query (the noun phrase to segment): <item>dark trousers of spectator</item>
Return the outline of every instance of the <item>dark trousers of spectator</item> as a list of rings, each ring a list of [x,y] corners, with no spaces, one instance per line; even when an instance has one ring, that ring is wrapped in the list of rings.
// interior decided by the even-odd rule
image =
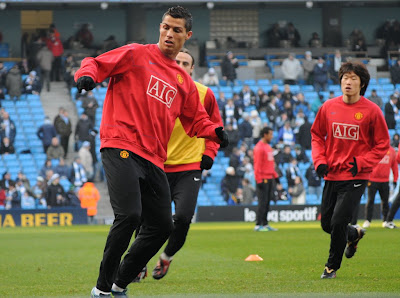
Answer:
[[[328,260],[325,266],[332,269],[337,270],[340,268],[345,248],[348,241],[355,241],[358,237],[358,233],[357,229],[349,224],[352,219],[354,209],[359,205],[362,194],[363,194],[367,184],[367,180],[351,180],[347,181],[325,181],[325,184],[323,192],[321,208],[321,226],[324,231],[331,235],[330,247]]]
[[[387,221],[389,222],[393,221],[394,217],[400,206],[400,192],[399,192],[396,197],[392,204],[392,205],[390,209],[387,217]]]
[[[69,136],[60,136],[60,143],[64,150],[64,158],[66,158],[68,152],[69,142]]]
[[[50,91],[50,72],[52,71],[47,70],[43,70],[42,68],[41,73],[42,86],[47,88],[45,89],[48,91]]]
[[[258,183],[256,187],[256,191],[258,199],[258,204],[256,220],[256,225],[261,226],[269,225],[268,224],[268,214],[270,206],[270,201],[273,199],[274,195],[274,180],[272,179],[264,179],[262,183]]]
[[[61,56],[57,57],[54,57],[54,59],[52,63],[51,76],[51,81],[60,81],[61,75],[62,63]]]
[[[367,203],[365,207],[366,217],[367,220],[371,222],[373,216],[374,202],[377,191],[379,191],[379,192],[381,199],[381,204],[382,220],[387,222],[387,218],[389,210],[389,206],[388,202],[389,196],[389,183],[387,182],[370,182],[370,184],[368,188],[368,199]]]
[[[49,148],[51,144],[45,145],[44,143],[43,145],[44,153],[46,154],[47,153],[47,149]]]
[[[289,79],[285,79],[284,82],[284,84],[295,85],[296,85],[296,80]]]

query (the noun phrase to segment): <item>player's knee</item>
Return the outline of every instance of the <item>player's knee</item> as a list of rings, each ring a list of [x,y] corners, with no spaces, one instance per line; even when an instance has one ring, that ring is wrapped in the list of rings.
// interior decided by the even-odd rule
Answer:
[[[331,225],[330,221],[322,221],[321,219],[321,226],[323,230],[324,231],[329,234],[331,233]]]
[[[179,226],[186,227],[190,226],[190,224],[192,220],[192,216],[180,214],[181,215],[177,214],[176,216],[175,214],[173,218],[175,226]]]
[[[125,221],[130,225],[135,227],[139,225],[141,221],[141,217],[140,214],[136,213],[131,213],[129,214],[123,215],[119,215],[117,216],[121,218]]]

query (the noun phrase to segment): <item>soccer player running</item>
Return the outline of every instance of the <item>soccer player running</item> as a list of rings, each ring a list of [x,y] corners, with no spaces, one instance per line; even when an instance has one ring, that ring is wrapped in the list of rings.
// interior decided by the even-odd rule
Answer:
[[[256,224],[254,230],[259,232],[276,231],[278,230],[269,225],[268,220],[268,214],[270,206],[270,202],[274,196],[274,184],[279,182],[279,177],[275,170],[275,162],[273,152],[271,146],[269,145],[273,137],[273,130],[269,127],[264,127],[261,131],[260,135],[261,139],[255,146],[253,150],[254,158],[254,172],[256,183],[256,192],[258,200],[258,206],[256,216]]]
[[[92,297],[110,297],[111,293],[122,296],[126,295],[127,286],[161,247],[168,238],[173,229],[170,188],[164,170],[164,163],[167,157],[167,145],[175,123],[175,119],[179,117],[185,132],[190,136],[204,137],[225,146],[229,143],[227,136],[220,125],[212,122],[201,104],[196,86],[190,76],[177,65],[175,59],[186,40],[192,36],[192,16],[185,8],[178,6],[170,8],[163,16],[159,29],[159,44],[130,44],[105,53],[95,58],[85,58],[75,76],[78,90],[91,90],[96,86],[95,82],[102,82],[105,78],[111,77],[104,104],[100,131],[102,160],[107,180],[111,204],[115,218],[107,238],[96,285],[91,292]],[[141,222],[140,232],[122,260],[122,256],[127,249],[134,231]]]
[[[355,254],[358,242],[364,236],[365,230],[349,225],[353,211],[359,203],[373,169],[388,151],[390,146],[388,131],[384,117],[378,106],[364,97],[370,78],[368,71],[364,65],[359,63],[347,62],[342,65],[339,71],[339,79],[343,95],[326,101],[319,110],[311,129],[312,139],[312,156],[317,173],[325,179],[321,207],[321,225],[323,230],[331,235],[330,248],[328,260],[321,278],[336,278],[336,272],[341,266],[344,250],[347,258],[351,258]]]
[[[369,228],[373,215],[374,202],[377,191],[379,192],[381,199],[382,225],[384,228],[387,223],[387,219],[389,210],[389,183],[390,169],[393,173],[393,180],[394,188],[396,188],[398,177],[398,164],[396,158],[396,152],[394,148],[390,147],[387,153],[373,170],[370,177],[368,184],[368,199],[367,203],[365,207],[365,214],[366,220],[363,224],[363,228]]]
[[[173,217],[174,227],[167,244],[158,261],[156,266],[153,271],[152,276],[157,280],[163,278],[167,273],[173,257],[184,245],[195,210],[198,195],[201,184],[201,171],[211,169],[215,157],[218,151],[219,145],[212,141],[194,137],[190,138],[185,132],[178,117],[175,122],[175,126],[168,144],[167,160],[164,164],[164,168],[169,182],[172,200],[175,204],[175,213]],[[222,125],[222,121],[217,102],[213,93],[209,88],[195,81],[201,103],[209,115],[212,122]],[[187,49],[182,49],[178,54],[176,58],[177,64],[182,67],[191,77],[194,69],[194,58]]]

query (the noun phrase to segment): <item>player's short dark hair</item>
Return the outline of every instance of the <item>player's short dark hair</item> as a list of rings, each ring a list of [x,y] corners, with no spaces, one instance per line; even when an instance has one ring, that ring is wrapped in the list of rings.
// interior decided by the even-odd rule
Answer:
[[[339,70],[339,78],[340,84],[344,74],[348,73],[353,72],[359,77],[361,82],[361,86],[360,95],[364,95],[369,83],[370,79],[370,75],[367,69],[364,64],[357,62],[347,62],[343,64],[342,65]]]
[[[193,56],[190,51],[186,48],[183,48],[179,51],[187,54],[192,58],[192,62],[191,66],[193,66],[195,64],[195,60]]]
[[[191,31],[192,27],[193,19],[191,14],[187,9],[183,7],[178,5],[170,8],[165,12],[162,18],[162,21],[168,15],[176,19],[184,19],[185,21],[185,28],[187,32]]]
[[[263,127],[262,131],[261,129],[260,137],[262,138],[264,135],[265,134],[269,134],[270,131],[274,131],[273,130],[271,127],[265,126],[267,127]]]

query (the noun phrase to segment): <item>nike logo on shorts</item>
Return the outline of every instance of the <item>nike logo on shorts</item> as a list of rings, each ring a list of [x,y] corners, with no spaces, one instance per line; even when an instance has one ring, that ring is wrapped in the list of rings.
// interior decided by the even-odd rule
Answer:
[[[354,188],[357,188],[361,186],[363,184],[354,184]]]
[[[194,181],[197,181],[195,182],[200,181],[200,178],[198,178],[194,177],[194,179],[193,177]]]

